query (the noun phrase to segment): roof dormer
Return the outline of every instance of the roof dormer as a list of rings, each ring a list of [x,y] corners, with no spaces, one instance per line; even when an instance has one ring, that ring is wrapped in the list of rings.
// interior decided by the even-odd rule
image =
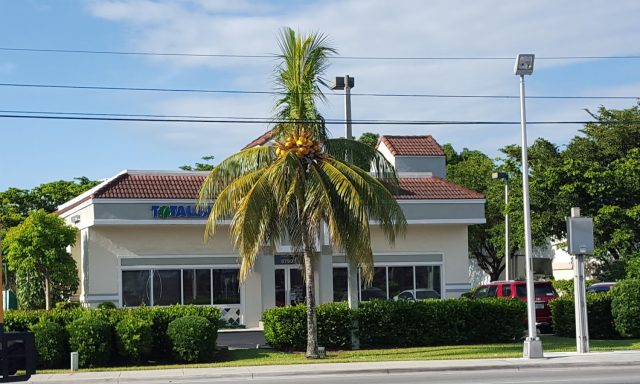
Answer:
[[[382,153],[389,162],[393,164],[399,177],[425,177],[430,175],[445,178],[446,174],[446,157],[442,148],[431,135],[415,136],[397,136],[385,135],[380,137],[376,148]]]

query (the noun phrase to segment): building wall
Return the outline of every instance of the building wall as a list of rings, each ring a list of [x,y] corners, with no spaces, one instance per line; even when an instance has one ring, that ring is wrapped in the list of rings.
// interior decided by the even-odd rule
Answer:
[[[445,178],[446,176],[446,160],[444,156],[395,156],[395,164],[396,170],[399,174],[406,173],[430,172],[435,176]]]

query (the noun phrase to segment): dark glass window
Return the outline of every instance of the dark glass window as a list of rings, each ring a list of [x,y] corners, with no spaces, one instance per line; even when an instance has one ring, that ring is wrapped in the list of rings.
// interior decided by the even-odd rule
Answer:
[[[441,283],[440,266],[416,266],[415,269],[416,293],[418,299],[425,298],[442,298]]]
[[[511,286],[509,285],[502,285],[502,297],[511,297]]]
[[[147,270],[141,270],[139,271],[122,271],[122,303],[124,307],[134,307],[142,305],[150,306],[150,278],[149,280],[150,272]]]
[[[164,306],[176,304],[181,304],[181,285],[180,270],[155,270],[153,277],[153,304],[155,305]]]
[[[213,269],[213,304],[240,304],[240,296],[238,275],[239,271],[238,269]]]
[[[390,298],[394,298],[403,292],[407,291],[413,293],[414,284],[413,267],[388,267],[388,276],[389,294]]]
[[[375,267],[373,281],[371,286],[366,288],[365,288],[363,283],[361,289],[361,301],[367,301],[373,299],[387,299],[386,280],[386,267]]]
[[[183,290],[184,304],[207,305],[211,304],[211,269],[191,269],[189,270],[183,270]]]
[[[333,268],[333,302],[348,301],[348,269],[343,267],[344,268]]]

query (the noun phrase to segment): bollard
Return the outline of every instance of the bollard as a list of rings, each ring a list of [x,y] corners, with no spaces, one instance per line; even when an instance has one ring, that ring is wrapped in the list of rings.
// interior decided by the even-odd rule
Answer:
[[[71,352],[71,371],[77,371],[79,368],[79,357],[78,352]]]
[[[326,351],[325,347],[318,347],[318,354],[320,359],[326,358]]]

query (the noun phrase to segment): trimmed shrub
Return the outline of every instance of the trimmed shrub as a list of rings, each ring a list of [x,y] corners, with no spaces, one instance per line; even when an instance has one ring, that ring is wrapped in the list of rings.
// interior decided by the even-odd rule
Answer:
[[[459,299],[447,300],[405,301],[383,301],[375,300],[363,303],[357,311],[350,311],[346,303],[331,303],[318,306],[318,339],[319,345],[331,348],[349,348],[353,319],[358,319],[358,334],[361,346],[372,347],[398,347],[508,341],[520,338],[526,329],[525,317],[526,313],[526,304],[516,299],[489,299],[481,300]],[[281,307],[269,309],[263,313],[263,318],[266,340],[273,348],[281,350],[302,350],[306,345],[306,307],[302,305],[294,307]]]
[[[105,302],[103,302],[99,304],[97,308],[100,309],[115,309],[118,307],[113,302],[109,301]]]
[[[264,328],[265,339],[269,345],[276,349],[283,350],[300,350],[306,348],[307,334],[306,309],[305,305],[271,308],[264,312],[262,317]],[[351,348],[351,332],[353,328],[353,315],[346,302],[340,303],[326,303],[316,307],[318,334],[318,345],[330,348]]]
[[[149,316],[134,310],[124,316],[117,324],[115,328],[117,351],[118,355],[126,361],[139,362],[150,355],[153,345],[152,322]]]
[[[526,304],[516,299],[492,299],[474,300],[463,298],[457,299],[415,301],[374,301],[363,303],[357,312],[359,338],[362,346],[397,347],[510,341],[521,337],[526,327],[523,321],[526,313]]]
[[[87,311],[85,315],[75,320],[68,325],[67,329],[69,333],[69,345],[71,350],[79,352],[79,365],[82,367],[96,367],[105,366],[109,364],[111,356],[113,332],[112,327],[105,314],[98,311]]]
[[[626,279],[618,282],[612,289],[613,300],[612,303],[612,314],[614,319],[615,329],[622,335],[626,337],[640,337],[640,279]]]
[[[613,296],[609,293],[587,294],[587,312],[589,332],[589,337],[593,339],[612,339],[619,338],[620,334],[615,330],[612,312],[612,304]],[[574,297],[566,296],[553,300],[549,303],[552,313],[552,320],[554,329],[557,336],[568,337],[575,337],[575,310]]]
[[[279,350],[298,350],[303,349],[306,345],[306,307],[303,305],[289,306],[271,308],[263,312],[262,318],[264,330],[265,341],[273,348]]]
[[[7,331],[21,332],[28,331],[33,326],[39,322],[41,318],[45,317],[47,312],[44,310],[10,310],[5,313],[4,325]]]
[[[68,363],[69,350],[68,349],[68,337],[67,332],[64,327],[54,322],[45,320],[37,323],[31,327],[31,332],[33,332],[35,337],[35,343],[37,355],[37,365],[41,368],[49,369],[54,368],[58,368]]]
[[[215,326],[210,321],[203,317],[199,316],[184,316],[173,321],[168,326],[167,333],[172,343],[172,348],[174,355],[178,360],[186,362],[195,362],[208,360],[214,355],[217,335]]]
[[[148,308],[152,322],[152,327],[154,338],[153,343],[153,357],[160,360],[166,360],[172,353],[172,346],[170,338],[167,334],[168,326],[171,322],[179,318],[187,316],[198,316],[206,318],[211,324],[216,334],[219,325],[220,311],[217,307],[212,307],[188,305],[174,305],[166,307],[152,307]]]

